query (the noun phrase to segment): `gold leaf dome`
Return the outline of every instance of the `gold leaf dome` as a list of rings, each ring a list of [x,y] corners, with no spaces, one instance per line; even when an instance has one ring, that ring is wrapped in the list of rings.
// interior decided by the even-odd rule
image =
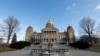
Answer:
[[[54,25],[53,20],[52,22],[50,18],[46,25],[46,27],[54,28]]]

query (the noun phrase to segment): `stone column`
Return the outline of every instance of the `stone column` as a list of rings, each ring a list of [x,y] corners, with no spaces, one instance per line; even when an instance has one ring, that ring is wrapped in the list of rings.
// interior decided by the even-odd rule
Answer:
[[[55,42],[55,30],[54,32],[54,44]]]

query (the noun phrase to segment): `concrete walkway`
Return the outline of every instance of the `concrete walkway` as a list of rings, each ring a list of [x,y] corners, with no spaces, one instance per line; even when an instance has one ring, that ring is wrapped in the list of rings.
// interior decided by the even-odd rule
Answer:
[[[64,56],[100,56],[100,53],[97,53],[97,52],[83,51],[83,50],[69,50],[69,53],[65,53],[65,55]],[[17,50],[17,51],[3,52],[3,53],[0,53],[0,56],[32,56],[30,55],[30,50]],[[66,55],[67,54],[67,55]],[[63,55],[62,55],[63,56]]]
[[[69,50],[69,54],[71,54],[73,56],[100,56],[100,53],[88,51],[80,50]]]

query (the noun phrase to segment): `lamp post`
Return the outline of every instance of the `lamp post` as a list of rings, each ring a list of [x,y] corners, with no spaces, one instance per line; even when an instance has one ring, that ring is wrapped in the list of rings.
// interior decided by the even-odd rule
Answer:
[[[52,46],[51,42],[49,41],[48,45],[49,51],[48,49],[49,55],[50,56],[51,49],[50,49]]]

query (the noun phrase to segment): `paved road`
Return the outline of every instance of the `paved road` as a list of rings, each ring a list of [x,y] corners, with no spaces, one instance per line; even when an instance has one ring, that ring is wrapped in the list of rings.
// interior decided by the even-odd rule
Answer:
[[[69,50],[69,53],[65,53],[65,55],[59,55],[61,56],[100,56],[100,53],[87,51],[79,50]],[[30,50],[16,50],[18,51],[13,51],[0,53],[0,56],[32,56],[30,54]],[[66,54],[67,54],[68,55],[66,55]]]

